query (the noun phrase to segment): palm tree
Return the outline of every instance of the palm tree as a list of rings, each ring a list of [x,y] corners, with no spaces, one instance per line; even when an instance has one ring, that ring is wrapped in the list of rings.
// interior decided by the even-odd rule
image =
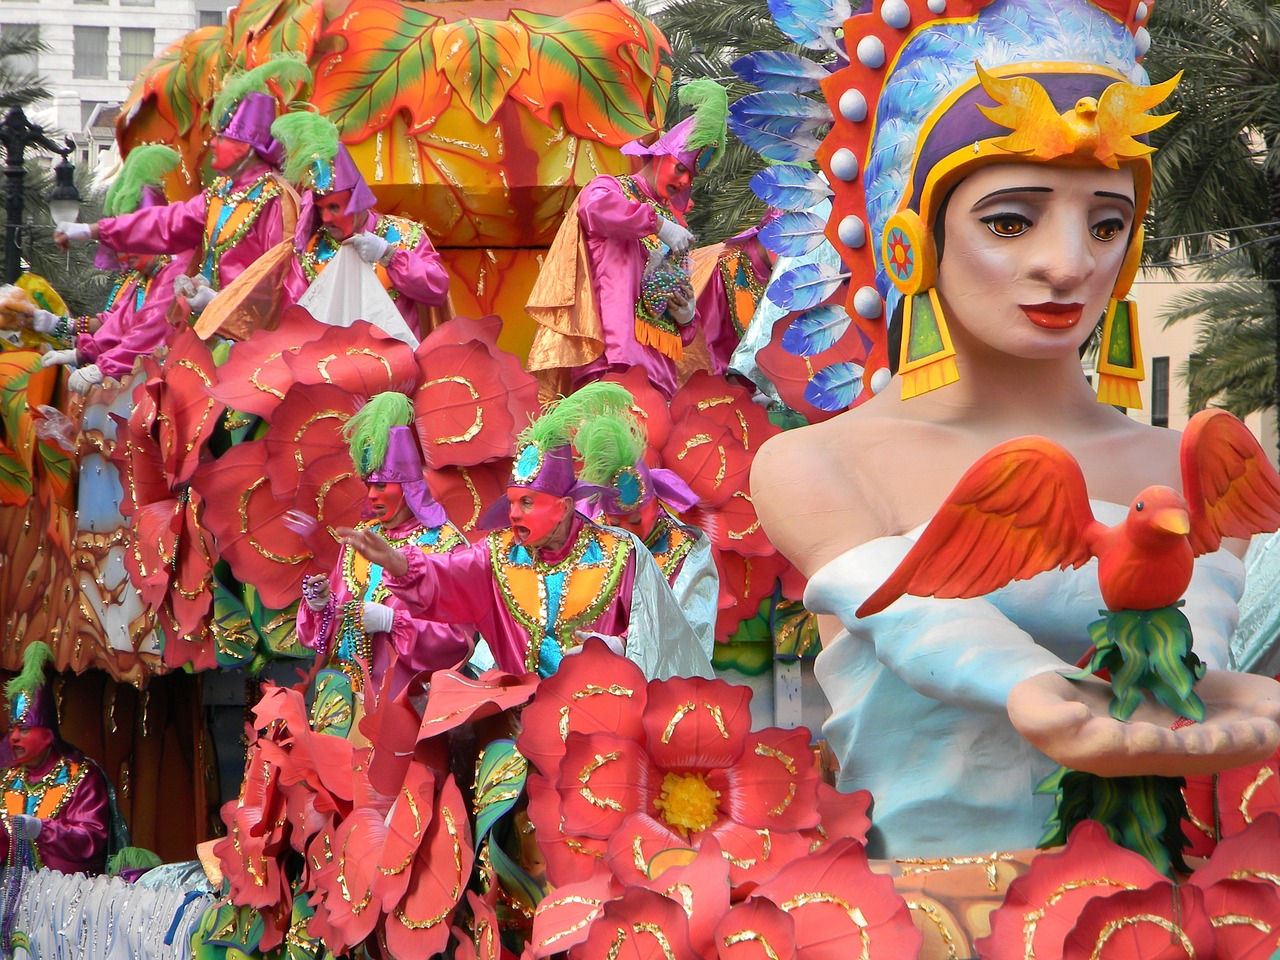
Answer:
[[[42,78],[27,72],[15,69],[14,65],[16,61],[48,51],[48,46],[35,35],[10,31],[0,32],[0,114],[16,106],[25,106],[37,100],[44,99],[49,95]]]
[[[1152,50],[1145,64],[1155,83],[1183,70],[1183,79],[1169,103],[1180,115],[1151,137],[1155,146],[1153,221],[1147,232],[1168,239],[1150,244],[1148,257],[1166,263],[1173,256],[1210,260],[1215,276],[1232,279],[1237,286],[1214,287],[1198,306],[1187,297],[1175,316],[1200,320],[1202,352],[1192,376],[1204,384],[1192,383],[1192,394],[1200,404],[1220,396],[1238,410],[1265,399],[1257,408],[1280,408],[1280,383],[1274,374],[1280,363],[1280,138],[1280,7],[1271,0],[1162,0],[1152,16]],[[1228,289],[1241,294],[1247,287],[1264,295],[1247,312],[1229,316],[1220,300]],[[1243,310],[1248,296],[1230,301]],[[1244,379],[1256,378],[1258,385],[1246,389]]]
[[[814,54],[789,41],[776,27],[765,0],[681,0],[649,13],[672,43],[675,80],[669,116],[676,117],[675,89],[683,82],[703,77],[715,79],[725,86],[731,102],[757,88],[736,78],[731,65],[738,57],[757,50],[782,50],[813,58]],[[717,242],[757,222],[765,208],[749,189],[749,178],[767,162],[732,137],[720,164],[695,180],[690,227],[703,243]]]

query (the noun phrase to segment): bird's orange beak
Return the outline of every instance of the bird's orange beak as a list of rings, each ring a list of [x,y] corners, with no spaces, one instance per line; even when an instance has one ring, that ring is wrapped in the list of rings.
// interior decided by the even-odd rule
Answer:
[[[1189,514],[1186,509],[1171,507],[1156,512],[1152,517],[1150,523],[1156,529],[1168,533],[1181,536],[1187,535],[1190,529]]]

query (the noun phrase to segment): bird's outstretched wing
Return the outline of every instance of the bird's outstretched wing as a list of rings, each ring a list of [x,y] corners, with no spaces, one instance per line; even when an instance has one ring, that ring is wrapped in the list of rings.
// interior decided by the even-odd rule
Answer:
[[[857,610],[858,617],[878,612],[906,593],[944,598],[977,597],[1017,580],[1056,568],[1079,567],[1092,558],[1092,539],[1105,527],[1093,518],[1084,479],[1077,462],[1064,448],[1042,437],[1031,436],[1010,440],[993,448],[968,469],[896,570]]]
[[[1190,541],[1196,556],[1217,550],[1223,538],[1247,538],[1257,533],[1272,532],[1280,528],[1280,478],[1250,430],[1233,415],[1223,410],[1205,410],[1192,417],[1183,433],[1180,449],[1183,490],[1190,512]]]

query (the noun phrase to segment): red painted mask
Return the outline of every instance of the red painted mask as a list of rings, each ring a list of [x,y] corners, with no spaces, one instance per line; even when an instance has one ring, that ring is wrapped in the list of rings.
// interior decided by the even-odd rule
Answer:
[[[536,547],[544,543],[562,521],[568,508],[565,498],[523,487],[509,487],[507,492],[510,522],[518,542],[524,545]]]
[[[351,190],[342,190],[315,197],[315,203],[323,226],[333,239],[341,241],[354,235],[356,214],[346,212],[351,198]]]
[[[660,198],[670,201],[684,194],[689,190],[694,173],[674,156],[664,155],[657,160],[654,181],[655,188]]]
[[[660,507],[657,498],[652,498],[630,514],[606,514],[605,518],[608,525],[614,526],[629,531],[644,540],[650,535],[657,520]]]
[[[45,759],[54,742],[53,731],[46,727],[36,726],[15,725],[10,730],[8,736],[9,744],[16,764],[26,768],[38,767]]]
[[[406,517],[407,508],[402,485],[398,483],[389,483],[372,482],[367,484],[367,500],[370,516],[388,526],[398,526]]]
[[[224,174],[229,174],[247,158],[253,148],[247,143],[221,136],[215,136],[211,145],[210,165],[214,171]]]

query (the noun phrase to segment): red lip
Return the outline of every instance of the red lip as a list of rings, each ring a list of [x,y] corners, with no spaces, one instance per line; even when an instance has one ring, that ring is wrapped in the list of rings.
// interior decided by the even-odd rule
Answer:
[[[1082,318],[1083,304],[1075,303],[1064,304],[1056,303],[1042,303],[1033,305],[1022,305],[1021,308],[1027,318],[1037,325],[1047,329],[1068,329],[1078,324]]]

